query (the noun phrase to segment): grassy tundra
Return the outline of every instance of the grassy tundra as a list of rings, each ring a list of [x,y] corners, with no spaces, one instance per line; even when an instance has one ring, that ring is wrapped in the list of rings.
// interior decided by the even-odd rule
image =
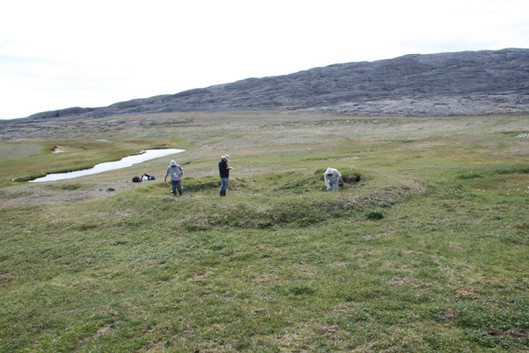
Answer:
[[[401,352],[408,351],[518,352],[529,350],[529,117],[523,116],[416,118],[411,117],[371,118],[292,113],[172,114],[112,118],[119,121],[105,125],[105,119],[69,123],[38,138],[0,141],[0,351],[156,352],[315,351]],[[24,181],[52,172],[83,168],[156,147],[185,148],[186,152],[122,170],[69,180],[35,184]],[[173,197],[162,175],[173,157],[185,168],[184,196]],[[218,198],[217,162],[224,153],[230,153],[232,170],[227,198]],[[330,166],[341,170],[347,181],[338,193],[324,192],[323,171]],[[134,185],[129,180],[146,171],[158,180]],[[63,153],[50,153],[59,145]]]

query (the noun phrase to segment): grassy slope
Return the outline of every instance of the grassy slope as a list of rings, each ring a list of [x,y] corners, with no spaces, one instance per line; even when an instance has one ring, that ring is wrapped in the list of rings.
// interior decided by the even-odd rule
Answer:
[[[0,212],[0,351],[298,351],[523,351],[529,349],[529,279],[529,176],[527,139],[516,137],[527,130],[528,117],[420,118],[356,118],[290,114],[176,114],[174,120],[200,119],[203,123],[174,127],[161,125],[137,130],[83,131],[84,138],[19,141],[1,143],[0,197],[11,201],[32,195],[37,187],[72,196],[81,190],[97,188],[101,181],[127,178],[144,170],[146,166],[68,181],[43,185],[12,183],[11,179],[113,159],[154,146],[185,148],[187,152],[176,157],[186,170],[184,198],[174,198],[161,180],[125,191],[100,201],[70,202],[54,205],[22,203]],[[360,184],[349,183],[338,193],[324,193],[321,174],[327,166],[337,167],[349,178],[361,173]],[[216,164],[221,153],[231,153],[233,170],[228,198],[218,198]],[[165,159],[145,164],[160,177],[168,164]],[[57,155],[48,153],[54,145],[68,145],[73,152]]]

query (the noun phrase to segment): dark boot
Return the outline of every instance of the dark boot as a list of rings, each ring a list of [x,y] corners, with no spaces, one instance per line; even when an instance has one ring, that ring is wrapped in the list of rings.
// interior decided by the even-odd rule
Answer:
[[[226,191],[224,190],[222,191],[220,191],[220,196],[222,197],[226,196]]]

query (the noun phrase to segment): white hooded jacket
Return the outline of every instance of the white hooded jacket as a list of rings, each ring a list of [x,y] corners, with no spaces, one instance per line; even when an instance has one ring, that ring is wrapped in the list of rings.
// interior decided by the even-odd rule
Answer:
[[[337,170],[333,168],[327,168],[327,169],[324,174],[324,178],[325,184],[329,189],[341,176],[341,173]]]

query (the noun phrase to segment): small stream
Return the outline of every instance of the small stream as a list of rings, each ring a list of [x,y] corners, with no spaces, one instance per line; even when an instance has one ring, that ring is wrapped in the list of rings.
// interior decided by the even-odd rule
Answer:
[[[126,168],[139,163],[158,158],[186,151],[181,149],[154,149],[152,150],[144,150],[139,153],[141,154],[125,157],[118,161],[100,163],[94,166],[93,168],[69,172],[49,174],[44,177],[40,177],[29,182],[42,182],[76,178],[78,177],[96,174],[108,171]]]

